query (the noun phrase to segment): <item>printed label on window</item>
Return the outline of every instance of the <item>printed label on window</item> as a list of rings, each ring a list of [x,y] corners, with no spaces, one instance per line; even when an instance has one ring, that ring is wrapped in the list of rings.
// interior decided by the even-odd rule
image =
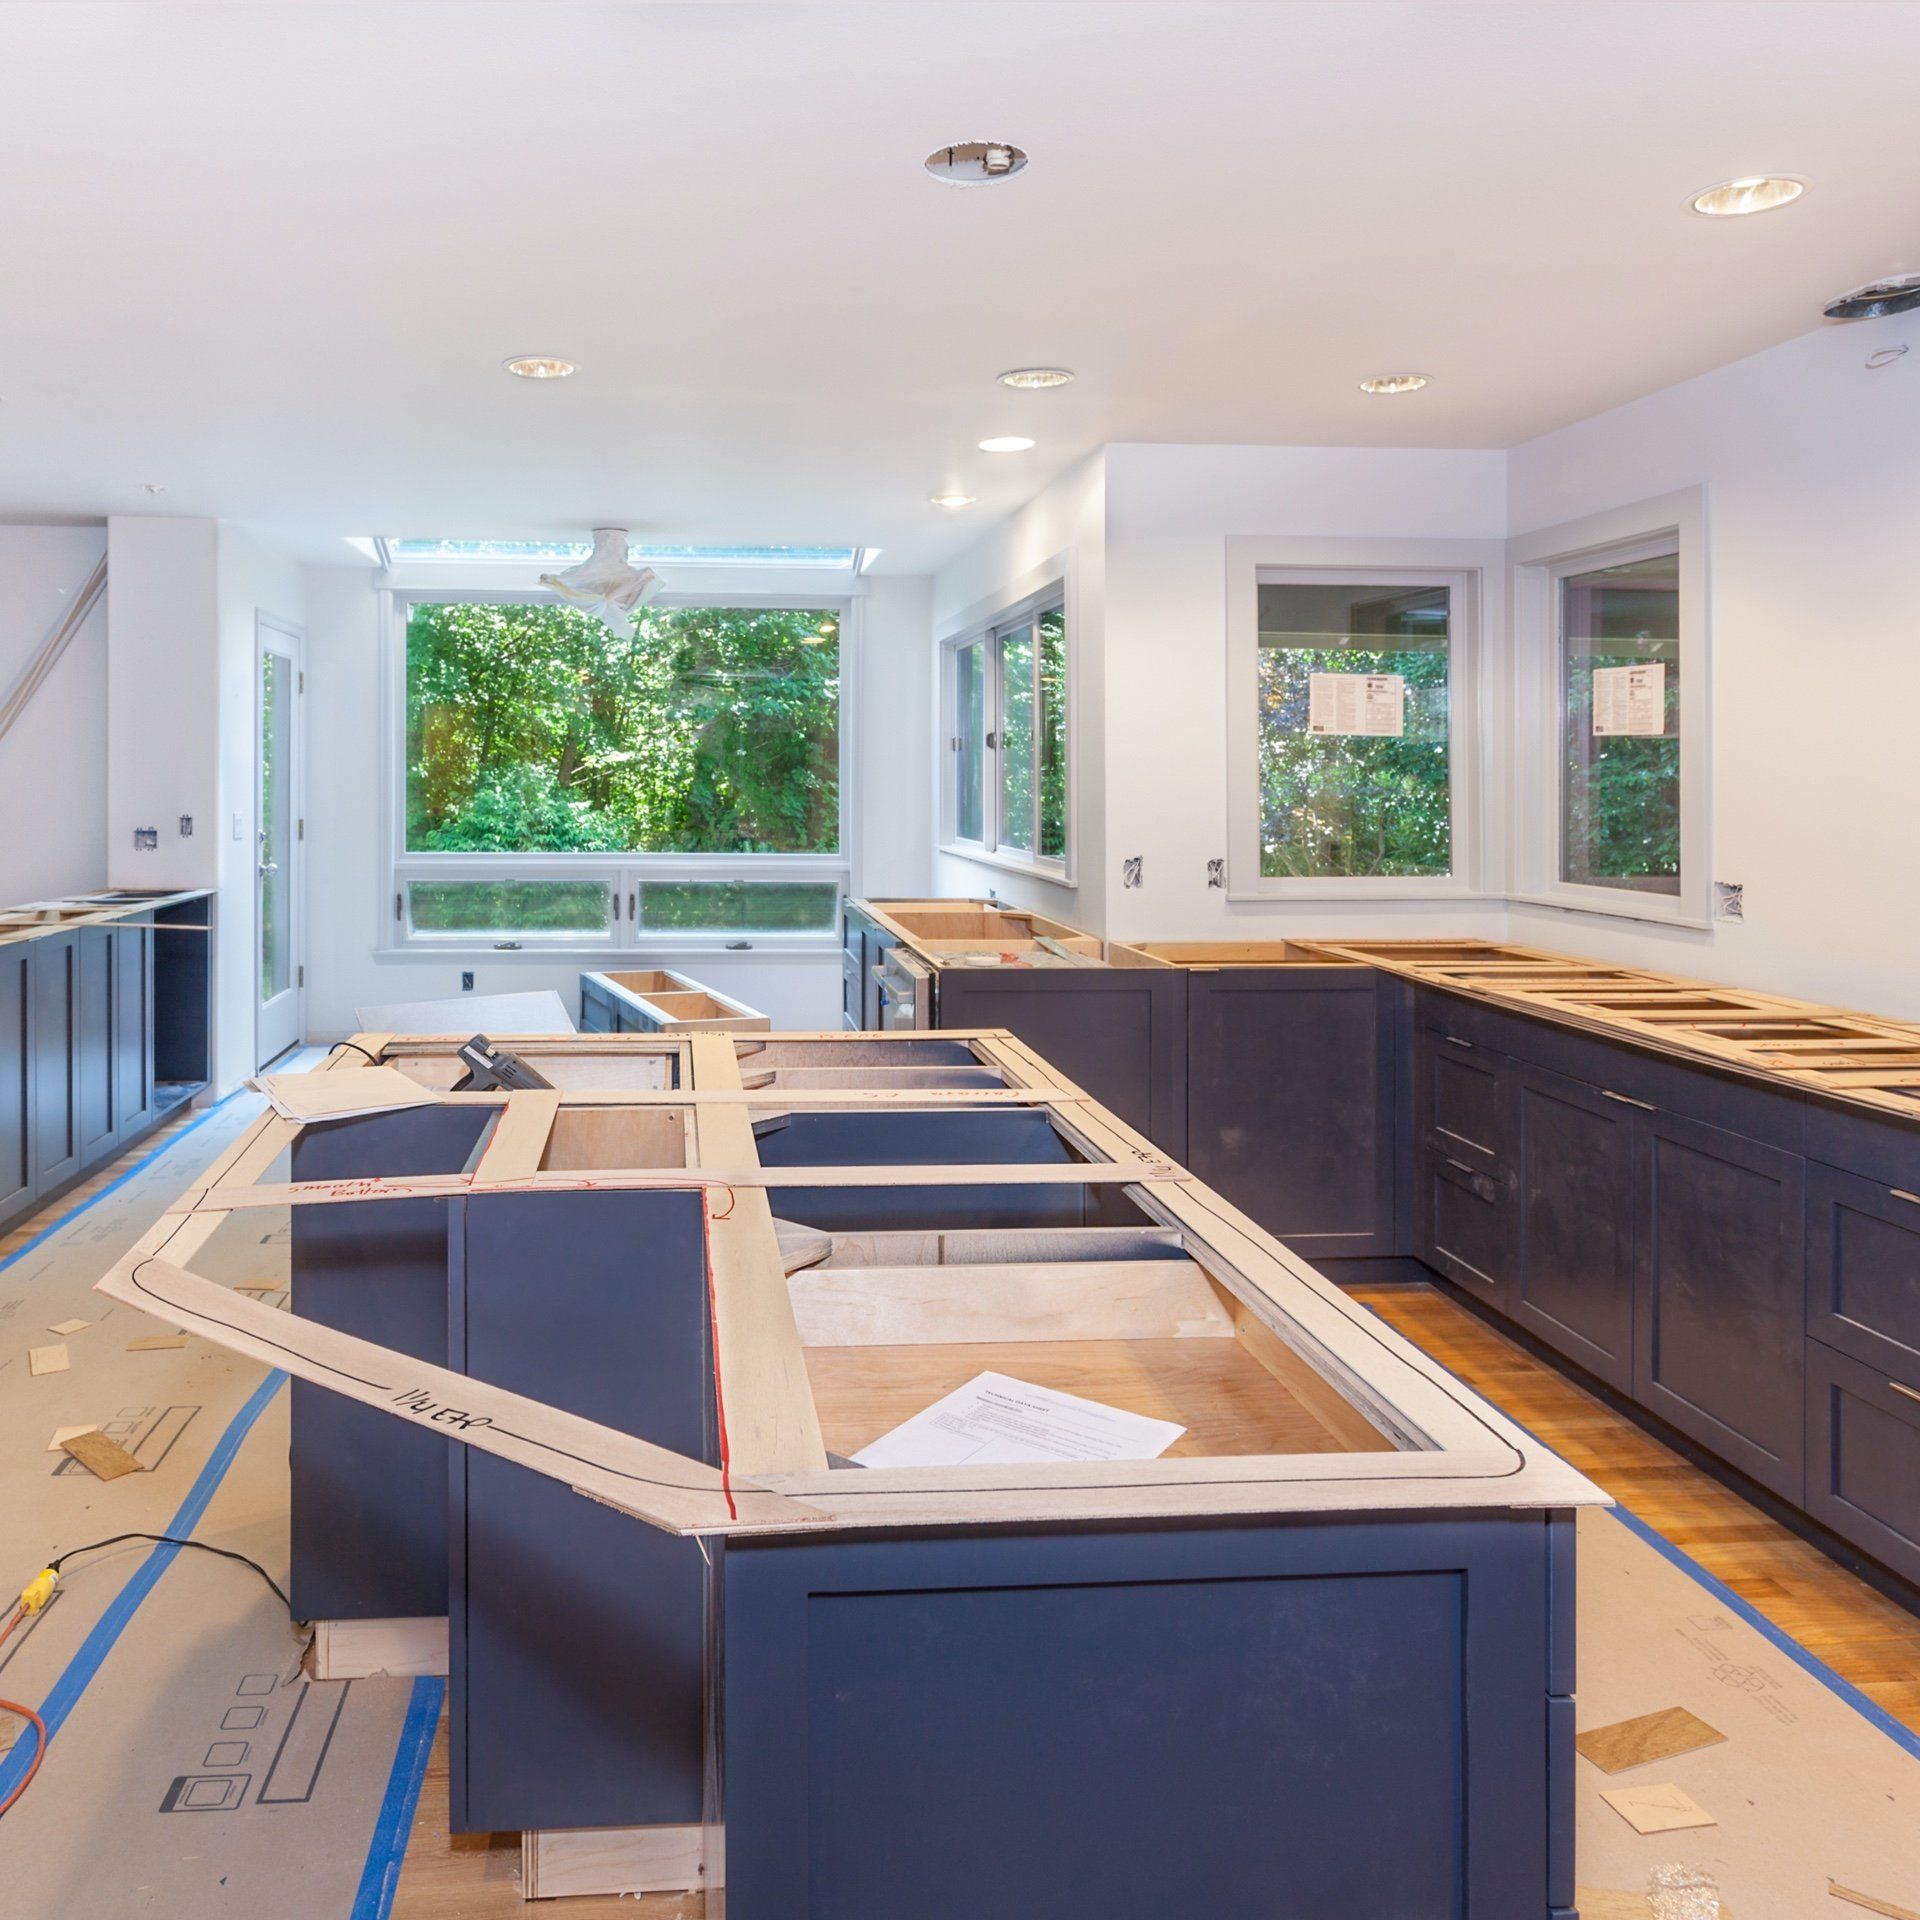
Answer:
[[[1310,674],[1309,734],[1321,735],[1403,736],[1405,732],[1405,678],[1401,675],[1315,673]]]
[[[1612,668],[1596,668],[1593,673],[1592,732],[1595,737],[1628,736],[1661,736],[1666,730],[1664,662],[1652,662]]]

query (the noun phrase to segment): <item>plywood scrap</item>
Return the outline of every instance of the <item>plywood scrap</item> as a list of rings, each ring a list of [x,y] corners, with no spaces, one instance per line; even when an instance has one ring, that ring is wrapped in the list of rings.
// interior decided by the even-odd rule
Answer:
[[[188,1337],[184,1332],[164,1335],[151,1335],[139,1336],[128,1342],[126,1350],[130,1352],[161,1351],[183,1348],[188,1345]]]
[[[66,1344],[62,1343],[30,1348],[28,1355],[29,1371],[34,1377],[67,1371],[70,1367],[70,1358]]]
[[[1716,1825],[1717,1820],[1680,1787],[1670,1782],[1603,1790],[1600,1797],[1642,1835]]]
[[[1649,1895],[1613,1889],[1594,1888],[1582,1885],[1575,1889],[1575,1906],[1582,1920],[1660,1920]],[[1723,1900],[1718,1907],[1718,1920],[1736,1920],[1733,1911]]]
[[[1724,1742],[1725,1735],[1682,1707],[1670,1707],[1579,1733],[1575,1740],[1576,1751],[1604,1772],[1611,1774]]]
[[[85,1319],[72,1318],[50,1325],[48,1330],[64,1338],[85,1329],[94,1323]]]
[[[96,1428],[71,1435],[62,1444],[62,1450],[85,1466],[100,1480],[112,1480],[127,1474],[143,1471],[141,1463],[119,1443]]]
[[[1829,1879],[1828,1892],[1831,1897],[1883,1917],[1883,1920],[1920,1920],[1920,1911],[1879,1897],[1844,1886]]]

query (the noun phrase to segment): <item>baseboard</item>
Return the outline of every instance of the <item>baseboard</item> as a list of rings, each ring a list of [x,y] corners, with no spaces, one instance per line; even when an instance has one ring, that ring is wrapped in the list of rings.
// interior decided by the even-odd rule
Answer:
[[[310,1673],[315,1680],[352,1680],[384,1675],[400,1677],[445,1676],[449,1671],[448,1622],[444,1615],[360,1620],[334,1620],[313,1622],[314,1641],[309,1658]]]
[[[522,1896],[528,1900],[588,1895],[615,1896],[698,1890],[709,1886],[706,1870],[706,1828],[696,1824],[527,1831],[522,1836]]]

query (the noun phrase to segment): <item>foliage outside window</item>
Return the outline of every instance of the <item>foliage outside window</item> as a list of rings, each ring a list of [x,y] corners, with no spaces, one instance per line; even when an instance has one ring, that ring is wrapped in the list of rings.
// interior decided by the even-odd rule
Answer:
[[[1258,587],[1258,689],[1259,871],[1263,878],[1446,877],[1452,870],[1452,803],[1449,725],[1452,593],[1445,584],[1400,587],[1263,581]],[[1376,725],[1398,719],[1399,732],[1314,731],[1313,708],[1316,677],[1375,676],[1387,697]]]
[[[1576,883],[1677,896],[1681,886],[1679,559],[1675,552],[1562,576],[1559,582],[1562,689],[1561,878]],[[1638,703],[1628,705],[1627,675],[1651,668],[1658,672],[1642,679]]]
[[[1026,863],[1064,867],[1068,857],[1068,667],[1064,606],[1055,603],[951,648],[946,692],[949,742],[953,757],[947,837]]]

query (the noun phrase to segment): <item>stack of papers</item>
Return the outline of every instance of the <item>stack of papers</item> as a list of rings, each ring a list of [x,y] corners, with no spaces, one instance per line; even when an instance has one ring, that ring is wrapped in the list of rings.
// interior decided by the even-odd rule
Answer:
[[[894,1468],[1156,1459],[1187,1430],[1179,1424],[1142,1416],[988,1370],[852,1456],[864,1468]]]
[[[338,1068],[330,1071],[260,1075],[251,1082],[281,1118],[299,1122],[341,1119],[438,1103],[441,1097],[390,1066],[372,1066],[363,1068]]]

